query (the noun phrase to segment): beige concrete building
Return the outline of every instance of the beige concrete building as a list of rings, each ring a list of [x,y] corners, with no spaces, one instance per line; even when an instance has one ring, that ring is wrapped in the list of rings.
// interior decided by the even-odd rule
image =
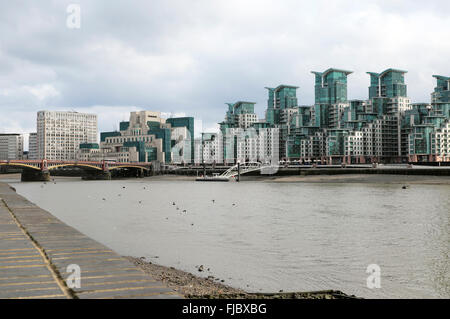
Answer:
[[[77,154],[81,143],[97,143],[98,125],[97,115],[84,113],[55,111],[39,111],[37,114],[37,153],[39,159],[56,160],[73,160],[77,159]]]
[[[19,134],[0,134],[0,160],[14,160],[23,159],[23,135]]]
[[[28,145],[29,143],[28,155],[28,159],[32,160],[36,160],[38,159],[37,142],[37,133],[31,133],[29,134],[29,138]]]

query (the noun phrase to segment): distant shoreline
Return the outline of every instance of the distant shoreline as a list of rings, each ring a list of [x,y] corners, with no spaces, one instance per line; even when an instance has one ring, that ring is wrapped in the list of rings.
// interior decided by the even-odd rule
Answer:
[[[309,175],[273,176],[269,175],[251,176],[241,176],[241,182],[255,182],[278,183],[352,183],[375,184],[400,184],[445,185],[450,185],[450,176],[411,175],[377,174],[351,174],[329,175]],[[176,175],[158,175],[148,178],[157,181],[195,181],[196,176]]]
[[[320,175],[291,175],[285,176],[265,175],[251,176],[245,175],[241,176],[241,182],[255,182],[278,183],[352,183],[375,184],[396,184],[435,185],[450,185],[450,176],[416,175],[379,174],[343,174],[331,175],[324,174]],[[168,175],[156,175],[151,177],[147,177],[142,179],[130,178],[130,180],[138,180],[169,181],[195,181],[196,176],[180,175],[166,174]],[[7,181],[15,180],[14,182],[20,182],[20,174],[0,174],[0,180]],[[78,177],[69,177],[55,176],[56,180],[67,179],[76,180],[81,179]]]

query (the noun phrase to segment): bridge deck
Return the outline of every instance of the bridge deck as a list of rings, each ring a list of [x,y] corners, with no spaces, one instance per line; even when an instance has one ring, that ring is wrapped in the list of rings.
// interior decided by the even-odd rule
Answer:
[[[181,298],[173,290],[168,288],[161,282],[155,280],[144,273],[122,257],[103,245],[89,238],[14,192],[8,185],[0,182],[0,299],[5,298]],[[67,265],[78,264],[81,270],[81,288],[68,289],[67,284],[70,275],[67,271]]]

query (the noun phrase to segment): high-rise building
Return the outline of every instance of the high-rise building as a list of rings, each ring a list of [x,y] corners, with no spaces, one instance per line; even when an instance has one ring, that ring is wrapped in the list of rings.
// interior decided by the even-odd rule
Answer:
[[[223,151],[223,162],[229,164],[240,162],[256,161],[264,163],[269,162],[278,161],[279,157],[279,127],[274,127],[263,121],[259,122],[257,116],[254,111],[255,102],[244,102],[240,101],[236,103],[227,103],[228,107],[224,121],[220,123],[220,135],[222,139]]]
[[[98,126],[97,121],[97,115],[84,113],[72,112],[50,111],[39,111],[37,114],[37,150],[39,159],[56,160],[75,160],[81,143],[97,143]]]
[[[242,107],[249,114],[254,114],[254,102],[242,102],[230,105],[224,122],[220,123],[221,131],[224,136],[224,161],[246,160],[250,157],[255,157],[257,143],[252,140],[253,135],[245,132],[245,128],[275,128],[279,130],[279,144],[280,160],[336,164],[357,163],[397,163],[409,161],[450,161],[449,129],[450,115],[450,77],[438,75],[432,76],[438,81],[431,97],[431,103],[412,103],[407,95],[407,86],[405,82],[406,71],[390,68],[380,73],[368,72],[370,76],[369,96],[367,100],[347,100],[347,78],[351,71],[331,68],[323,72],[312,72],[315,76],[315,104],[311,106],[298,106],[297,92],[298,86],[281,85],[275,88],[268,88],[268,99],[265,122],[257,122],[255,115],[251,117],[253,123],[238,122],[237,117]],[[240,151],[237,141],[240,134],[244,137]],[[227,129],[234,138],[225,139]]]
[[[389,98],[400,97],[407,97],[407,87],[404,80],[404,75],[408,72],[403,70],[391,69],[386,70],[381,73],[367,72],[371,76],[369,91],[369,99],[377,97],[385,97]]]
[[[36,160],[38,159],[37,142],[37,133],[30,133],[29,136],[29,144],[28,159],[32,160]]]
[[[298,88],[297,86],[283,85],[279,85],[278,87],[274,88],[265,87],[268,91],[268,97],[266,115],[266,122],[271,125],[275,125],[283,123],[283,112],[288,109],[292,109],[298,106],[298,102],[296,92]]]
[[[450,162],[450,121],[448,118],[441,126],[441,127],[437,129],[432,133],[431,138],[431,156],[430,160],[442,162]]]
[[[434,75],[436,82],[436,86],[431,96],[431,104],[413,104],[413,110],[407,113],[406,120],[410,123],[407,139],[407,145],[409,160],[414,162],[427,161],[425,162],[438,161],[450,161],[450,78],[444,76]]]
[[[402,120],[406,112],[411,110],[411,105],[410,100],[407,96],[407,86],[405,83],[405,75],[407,71],[390,68],[380,73],[370,72],[366,72],[370,75],[369,98],[368,110],[377,114],[382,130],[382,144],[380,157],[385,158],[398,159],[394,161],[399,161],[406,156],[405,149],[402,145],[405,141],[408,131],[402,131]]]
[[[432,93],[431,97],[433,108],[436,114],[442,115],[450,119],[450,77],[441,76],[437,75],[432,75],[437,81],[437,83],[433,93]]]
[[[236,127],[246,128],[250,127],[253,123],[257,122],[257,116],[254,111],[254,105],[257,103],[253,102],[239,101],[235,103],[225,103],[228,105],[228,109],[226,113],[225,121],[221,123],[228,127],[233,128],[231,127],[238,128]]]
[[[14,160],[23,159],[23,149],[24,151],[23,142],[23,134],[0,134],[0,160]]]
[[[202,138],[198,139],[197,146],[197,150],[196,154],[195,163],[200,164],[204,163],[207,164],[220,164],[224,162],[223,153],[224,149],[223,144],[224,140],[221,132],[217,133],[202,133]]]
[[[300,107],[289,124],[287,149],[288,159],[310,162],[315,161],[331,163],[366,163],[379,162],[390,163],[395,162],[444,160],[448,159],[447,129],[450,118],[450,78],[436,75],[437,84],[432,96],[431,104],[423,103],[412,104],[407,96],[407,87],[405,81],[406,71],[391,68],[380,73],[368,72],[370,76],[369,100],[347,100],[347,76],[349,71],[330,69],[322,73],[315,72],[315,105]]]
[[[348,106],[347,93],[347,76],[353,72],[350,71],[331,68],[323,72],[312,72],[315,76],[315,102],[313,116],[314,125],[323,128],[329,127],[332,128],[338,128],[339,120],[340,117],[344,108]]]
[[[226,156],[224,156],[224,162],[227,164],[234,164],[238,162],[242,163],[249,162],[257,162],[265,164],[274,164],[278,163],[279,157],[279,129],[260,126],[255,126],[247,129],[241,128],[227,128],[223,141]]]
[[[290,134],[290,123],[292,119],[298,112],[297,86],[285,85],[279,85],[278,87],[274,88],[265,87],[268,91],[268,97],[266,115],[266,122],[273,127],[279,129],[279,150],[281,158],[285,158],[288,157],[287,150],[288,137]]]

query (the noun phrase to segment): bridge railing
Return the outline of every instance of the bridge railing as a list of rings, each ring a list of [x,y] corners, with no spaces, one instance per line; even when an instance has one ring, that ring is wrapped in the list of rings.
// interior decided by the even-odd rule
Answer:
[[[92,166],[104,169],[106,169],[109,167],[126,166],[148,168],[152,166],[152,163],[148,162],[140,162],[136,163],[124,162],[94,161],[80,161],[72,160],[74,161],[54,160],[0,160],[0,165],[5,166],[29,167],[38,169],[45,170],[57,167],[63,167],[64,165],[71,166]]]

